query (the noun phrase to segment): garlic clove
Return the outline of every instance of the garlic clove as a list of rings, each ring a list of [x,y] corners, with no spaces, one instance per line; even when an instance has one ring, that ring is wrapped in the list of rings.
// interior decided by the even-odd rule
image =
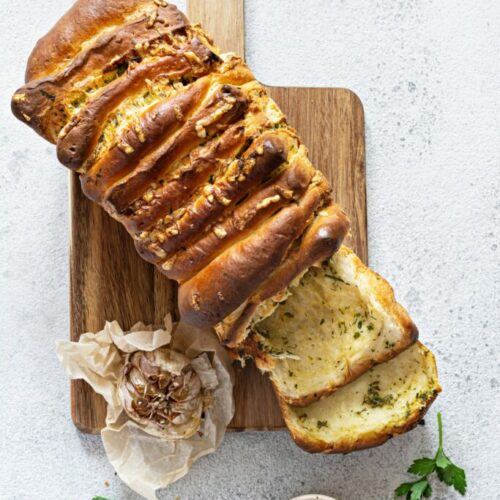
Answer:
[[[164,347],[151,352],[136,351],[132,354],[128,355],[119,382],[119,392],[122,403],[127,415],[139,425],[147,433],[169,440],[180,439],[190,437],[199,430],[202,422],[203,411],[211,401],[211,394],[209,390],[204,388],[200,377],[191,364],[191,360],[182,354]]]

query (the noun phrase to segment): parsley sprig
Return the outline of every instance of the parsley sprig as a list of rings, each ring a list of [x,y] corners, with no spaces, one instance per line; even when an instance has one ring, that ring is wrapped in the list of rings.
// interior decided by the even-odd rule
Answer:
[[[406,496],[406,500],[420,500],[424,497],[429,498],[432,493],[432,489],[429,478],[433,472],[436,472],[438,479],[449,486],[453,486],[461,495],[465,494],[467,486],[465,471],[453,463],[446,455],[443,450],[443,438],[442,417],[439,411],[437,415],[439,438],[439,446],[436,454],[434,458],[430,458],[426,457],[415,460],[407,471],[420,477],[416,481],[401,484],[395,491],[395,496]]]

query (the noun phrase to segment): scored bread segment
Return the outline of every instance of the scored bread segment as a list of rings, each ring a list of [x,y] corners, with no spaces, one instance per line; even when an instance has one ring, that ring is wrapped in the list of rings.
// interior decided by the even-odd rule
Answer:
[[[327,397],[304,407],[293,407],[281,399],[280,403],[283,415],[292,437],[299,446],[310,452],[337,453],[345,453],[382,444],[390,438],[410,430],[422,419],[430,405],[441,390],[434,356],[425,346],[418,342],[394,359],[376,366],[355,381]]]
[[[417,329],[404,309],[395,300],[393,290],[383,278],[365,266],[351,250],[344,246],[334,256],[320,265],[311,267],[299,281],[290,286],[284,299],[276,305],[272,313],[252,326],[253,334],[247,339],[245,349],[256,361],[258,367],[268,373],[279,396],[289,403],[300,406],[306,405],[334,391],[358,377],[374,365],[392,358],[416,341],[418,334]]]

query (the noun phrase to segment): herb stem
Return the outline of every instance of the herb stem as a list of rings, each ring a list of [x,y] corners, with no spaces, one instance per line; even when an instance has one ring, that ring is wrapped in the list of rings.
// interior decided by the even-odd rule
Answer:
[[[442,417],[441,412],[438,412],[437,415],[438,424],[439,442],[439,449],[441,449],[442,451],[443,441],[443,434]]]

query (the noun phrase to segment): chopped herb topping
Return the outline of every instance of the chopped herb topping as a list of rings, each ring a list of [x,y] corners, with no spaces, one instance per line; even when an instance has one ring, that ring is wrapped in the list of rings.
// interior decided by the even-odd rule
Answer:
[[[123,62],[117,66],[116,71],[117,76],[122,76],[120,75],[124,74],[128,67],[128,63],[127,62]]]
[[[267,339],[269,339],[270,335],[268,331],[264,329],[258,329],[258,334]]]
[[[363,403],[373,407],[381,407],[387,405],[393,404],[394,397],[390,394],[383,397],[380,394],[380,382],[381,381],[377,380],[370,383],[368,391],[364,398]]]

